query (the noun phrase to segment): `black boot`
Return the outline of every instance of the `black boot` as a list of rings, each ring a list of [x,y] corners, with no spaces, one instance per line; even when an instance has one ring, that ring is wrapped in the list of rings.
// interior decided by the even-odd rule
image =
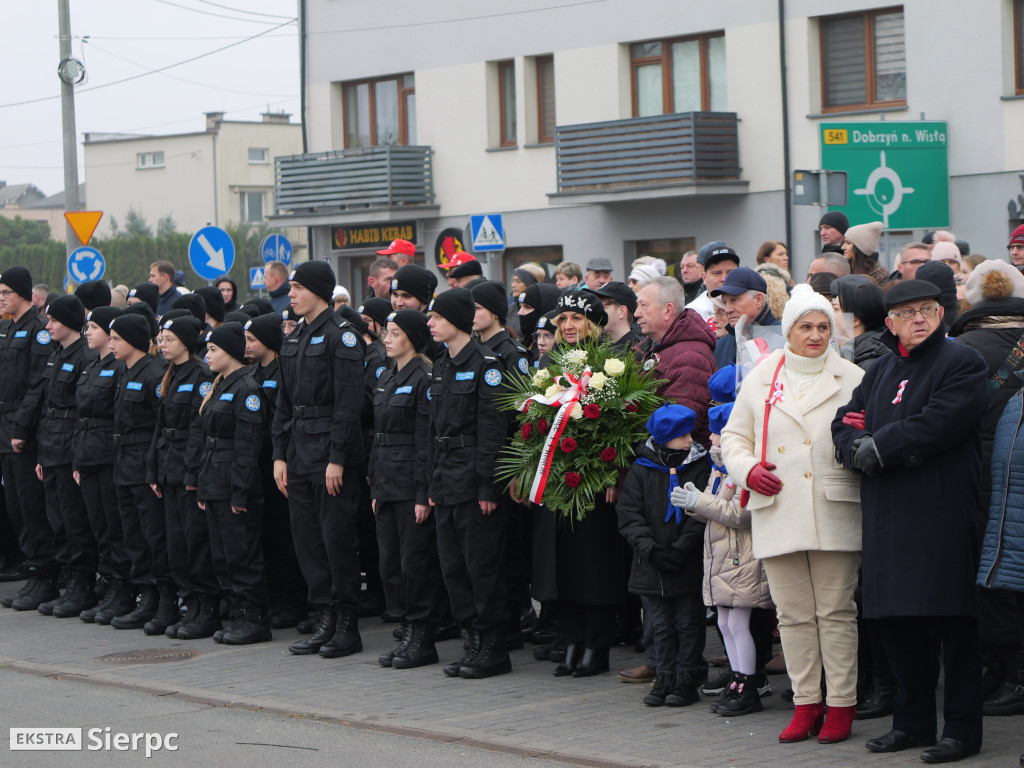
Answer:
[[[80,615],[83,611],[91,609],[96,606],[98,602],[95,593],[95,574],[91,572],[79,572],[74,575],[71,587],[65,593],[64,599],[55,606],[52,612],[53,616],[59,618],[68,618]]]
[[[558,677],[572,675],[578,666],[583,655],[582,643],[571,643],[566,646],[565,658],[553,671],[553,676]]]
[[[735,677],[735,695],[720,703],[717,708],[717,714],[724,716],[740,716],[762,711],[763,709],[757,687],[755,675],[748,676],[736,672]]]
[[[537,619],[534,623],[529,634],[525,639],[532,643],[540,645],[551,643],[555,638],[557,631],[555,615],[555,603],[548,601],[541,604],[541,611]]]
[[[470,627],[468,639],[464,645],[464,656],[458,660],[444,666],[442,672],[449,677],[458,677],[462,667],[469,664],[479,651],[482,643],[482,634],[478,631]]]
[[[299,634],[312,634],[316,631],[318,616],[316,615],[309,615],[307,612],[304,618],[300,619],[296,626],[296,629]]]
[[[392,667],[394,657],[405,650],[411,638],[412,628],[410,624],[403,622],[401,628],[401,639],[399,645],[395,648],[382,654],[378,658],[378,663],[383,667]]]
[[[97,614],[101,611],[108,609],[116,594],[116,582],[113,580],[107,580],[104,595],[97,605],[82,611],[79,615],[80,620],[86,623],[93,623]]]
[[[462,635],[460,627],[454,622],[450,620],[446,622],[441,622],[435,626],[433,631],[434,643],[454,639],[460,639]]]
[[[309,655],[318,653],[322,646],[328,642],[335,634],[337,623],[337,614],[333,606],[322,606],[316,618],[316,625],[313,634],[289,646],[289,651],[296,655]]]
[[[648,706],[657,707],[664,706],[666,702],[667,697],[670,693],[675,683],[675,675],[668,673],[663,673],[659,672],[649,693],[643,697],[643,703]]]
[[[224,631],[222,642],[228,645],[248,645],[272,640],[272,635],[269,616],[267,611],[254,606],[246,606],[240,610],[238,619],[232,627]]]
[[[335,632],[332,638],[321,646],[319,650],[319,655],[324,658],[338,658],[361,652],[363,648],[358,628],[358,617],[356,611],[339,611]]]
[[[308,614],[303,603],[299,601],[283,601],[275,607],[272,607],[270,611],[271,629],[280,629],[297,627],[300,622],[306,618]]]
[[[194,618],[178,628],[177,638],[187,640],[204,638],[213,636],[215,632],[222,630],[219,607],[220,601],[216,595],[199,595],[199,606]]]
[[[609,648],[604,648],[594,649],[590,648],[586,648],[583,654],[582,658],[572,674],[573,678],[579,678],[593,676],[604,672],[608,672],[610,667],[609,660]]]
[[[144,632],[148,635],[164,635],[169,625],[179,622],[180,612],[176,590],[173,585],[160,585],[158,589],[159,598],[157,611],[151,619],[144,626]]]
[[[665,701],[666,705],[675,707],[688,706],[698,702],[700,699],[695,677],[691,672],[682,672],[677,675],[673,686]],[[723,707],[720,705],[719,713]]]
[[[200,609],[200,597],[196,594],[191,594],[183,600],[184,606],[184,612],[180,614],[178,619],[175,623],[168,626],[165,632],[166,636],[173,639],[177,639],[179,630],[196,620]]]
[[[37,610],[42,603],[53,600],[59,596],[58,584],[56,575],[37,574],[33,588],[26,594],[16,598],[12,603],[12,608],[19,611],[30,610]]]
[[[510,673],[512,668],[506,645],[504,627],[482,631],[479,651],[470,661],[459,670],[460,677],[472,679],[480,679]]]
[[[67,599],[70,595],[74,586],[73,580],[64,590],[64,592],[59,594],[56,598],[40,603],[36,610],[42,615],[51,616],[56,606]]]
[[[884,717],[892,714],[893,702],[898,690],[895,680],[885,680],[874,677],[863,700],[856,706],[855,720],[863,720]]]
[[[1000,716],[1017,714],[1024,711],[1024,652],[1018,652],[1016,655],[1015,672],[1011,666],[1011,676],[994,692],[984,697],[983,704],[983,714],[990,716]]]
[[[37,577],[30,574],[27,579],[25,584],[15,593],[0,598],[0,606],[7,608],[12,608],[14,600],[28,594],[30,590],[34,588]]]
[[[134,589],[127,581],[117,580],[114,584],[114,594],[109,604],[103,609],[97,612],[94,617],[94,623],[102,625],[110,625],[114,617],[130,613],[137,604],[137,596]]]
[[[391,666],[397,669],[409,669],[438,663],[439,659],[433,637],[433,627],[424,623],[413,623],[411,627],[409,639],[404,649],[393,658]]]
[[[710,709],[712,713],[717,713],[720,707],[726,703],[737,699],[739,695],[737,677],[737,673],[732,672],[730,668],[728,675],[729,677],[729,682],[721,693],[722,699],[712,703]]]
[[[110,624],[117,629],[140,629],[156,615],[159,605],[159,595],[156,587],[146,586],[140,590],[138,601],[133,610],[126,614],[115,616],[111,619]]]

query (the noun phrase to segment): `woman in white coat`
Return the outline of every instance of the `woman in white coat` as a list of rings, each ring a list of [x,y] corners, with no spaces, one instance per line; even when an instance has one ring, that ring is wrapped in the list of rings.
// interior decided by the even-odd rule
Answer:
[[[722,453],[731,476],[749,491],[754,556],[762,560],[777,609],[780,633],[793,686],[796,711],[791,723],[779,736],[781,742],[802,741],[819,732],[819,743],[843,742],[849,735],[856,707],[857,633],[854,593],[857,584],[861,544],[859,478],[835,460],[830,426],[838,408],[847,403],[864,372],[828,346],[836,330],[831,303],[801,284],[795,288],[782,316],[782,328],[788,344],[765,359],[745,378],[732,414],[722,432]],[[824,668],[828,702],[822,703],[820,681]]]

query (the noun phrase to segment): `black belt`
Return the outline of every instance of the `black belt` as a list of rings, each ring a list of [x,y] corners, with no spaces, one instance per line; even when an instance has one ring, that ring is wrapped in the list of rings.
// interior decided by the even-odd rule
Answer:
[[[459,435],[448,437],[434,437],[435,442],[440,450],[449,450],[466,447],[470,447],[476,445],[477,441],[475,436],[469,435]]]
[[[304,419],[332,416],[334,412],[334,406],[296,406],[292,405],[293,418]]]
[[[77,419],[77,410],[75,409],[58,410],[52,409],[46,409],[47,418],[52,419],[64,420],[67,419]]]
[[[78,419],[79,425],[86,430],[99,427],[106,428],[112,428],[114,425],[114,420],[111,418],[103,418],[83,417]]]
[[[6,413],[18,410],[23,402],[21,401],[8,401],[6,402],[0,402],[0,413]]]
[[[411,434],[398,434],[376,433],[375,436],[379,445],[388,447],[393,446],[406,446],[415,444],[415,436]]]
[[[212,451],[221,450],[229,450],[234,448],[234,442],[235,441],[210,437],[205,437],[205,448]]]
[[[163,436],[171,440],[188,438],[188,430],[184,429],[162,428],[162,432]]]
[[[124,447],[142,444],[149,444],[151,441],[151,436],[139,433],[136,434],[122,435],[114,433],[113,437],[114,445]]]

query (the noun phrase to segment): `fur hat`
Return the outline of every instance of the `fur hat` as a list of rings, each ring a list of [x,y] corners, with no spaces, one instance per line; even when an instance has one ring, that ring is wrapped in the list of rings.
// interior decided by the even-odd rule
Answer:
[[[965,288],[965,298],[972,307],[984,302],[1008,298],[1024,298],[1024,275],[1017,269],[1005,261],[992,259],[979,264],[968,278]]]

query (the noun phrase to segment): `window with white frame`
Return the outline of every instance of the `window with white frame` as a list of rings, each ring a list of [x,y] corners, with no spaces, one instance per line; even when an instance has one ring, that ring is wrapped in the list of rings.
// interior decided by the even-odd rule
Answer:
[[[137,153],[137,169],[161,168],[165,166],[164,151],[147,152]]]
[[[263,205],[264,193],[260,191],[240,191],[241,215],[241,223],[258,224],[264,220],[264,210]]]
[[[268,164],[268,148],[260,147],[250,147],[248,150],[248,164]]]

